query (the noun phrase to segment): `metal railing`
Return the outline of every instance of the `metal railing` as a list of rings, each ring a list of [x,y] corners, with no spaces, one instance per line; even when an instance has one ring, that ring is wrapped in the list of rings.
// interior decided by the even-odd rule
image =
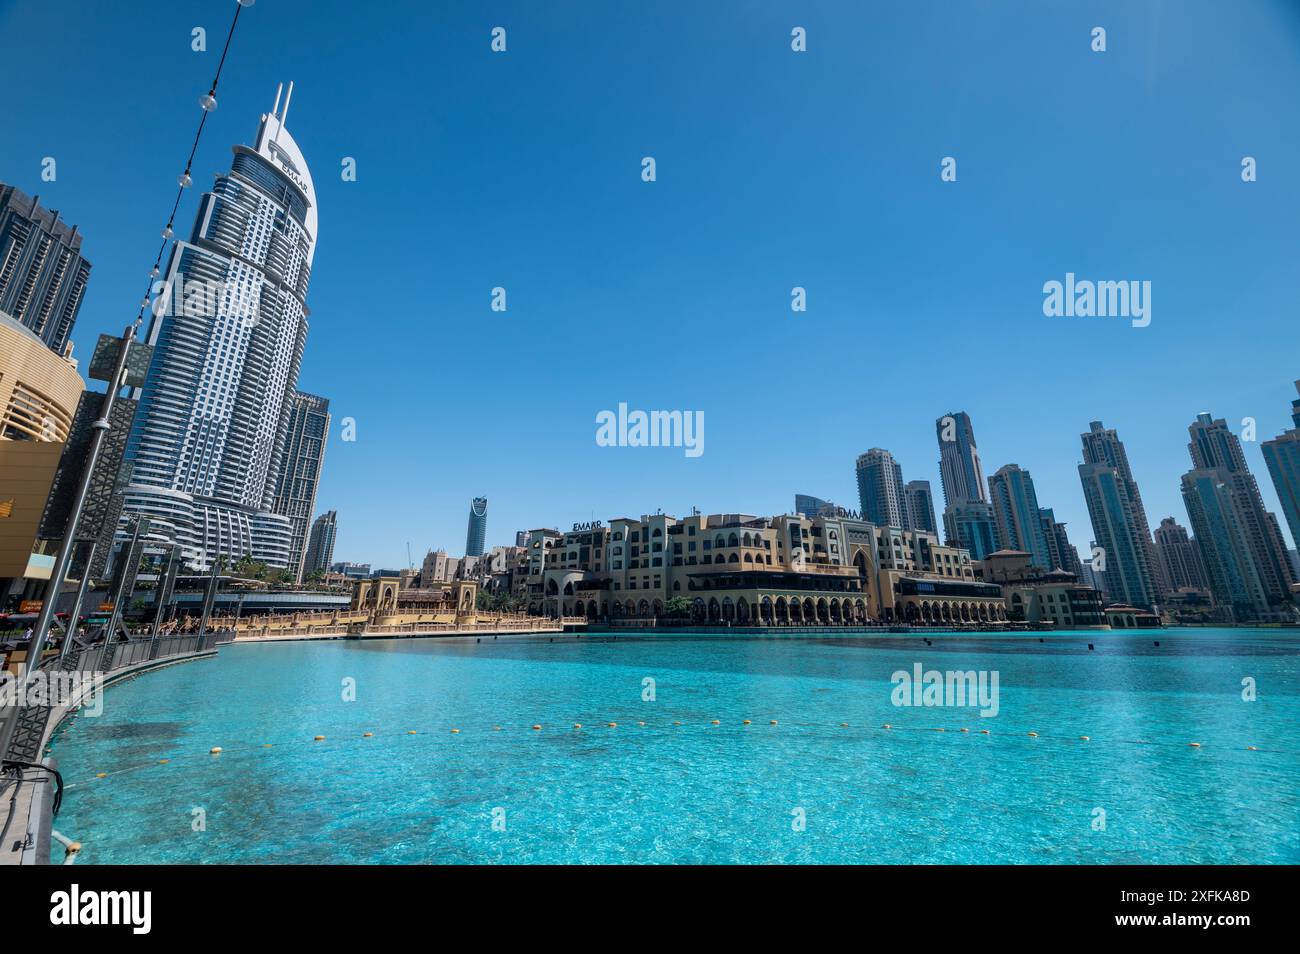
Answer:
[[[38,663],[37,670],[45,673],[64,672],[94,673],[106,678],[117,672],[149,661],[211,650],[223,640],[223,633],[209,632],[202,635],[194,634],[154,638],[146,637],[121,642],[113,641],[90,646],[72,645],[66,653],[50,652]],[[16,725],[9,751],[4,753],[4,761],[37,762],[53,706],[47,701],[18,706],[10,710]]]

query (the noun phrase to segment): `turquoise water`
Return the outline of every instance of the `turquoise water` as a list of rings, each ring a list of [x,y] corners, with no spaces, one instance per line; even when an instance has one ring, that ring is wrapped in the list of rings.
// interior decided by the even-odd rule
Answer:
[[[219,658],[164,669],[108,690],[102,717],[81,716],[61,727],[53,748],[69,787],[56,828],[85,844],[80,863],[769,863],[1300,863],[1300,635],[1274,631],[1196,630],[1180,632],[975,636],[919,636],[757,639],[694,637],[462,642],[411,640],[240,645],[223,648]],[[893,706],[891,674],[920,662],[926,669],[997,671],[1000,712],[983,719],[977,709]],[[1242,701],[1244,677],[1255,679],[1258,701]],[[355,680],[355,701],[343,701],[346,679]],[[645,678],[654,679],[654,701],[643,701]]]

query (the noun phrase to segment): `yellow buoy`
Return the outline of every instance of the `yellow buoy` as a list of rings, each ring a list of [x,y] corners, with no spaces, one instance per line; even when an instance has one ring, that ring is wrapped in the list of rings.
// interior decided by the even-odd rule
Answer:
[[[314,737],[314,741],[321,741],[325,740],[325,736],[323,735],[317,735],[315,736]]]
[[[224,750],[219,746],[217,747],[212,747],[210,750],[210,754],[219,754]]]
[[[1033,731],[1031,731],[1027,734],[1031,737],[1038,737],[1038,733]]]
[[[366,731],[368,732],[364,732],[362,737],[365,738],[373,737],[373,732]]]
[[[682,725],[682,721],[675,721],[674,720],[673,725],[678,726]]]
[[[574,723],[573,726],[574,729],[580,729],[582,728],[582,724],[580,723]]]
[[[407,734],[413,735],[418,733],[416,730],[408,730]]]
[[[778,721],[774,719],[770,721],[769,725],[778,725]]]
[[[461,731],[457,728],[453,728],[449,731],[453,734],[457,734]]]
[[[716,719],[711,721],[711,724],[715,725],[719,725],[721,721]]]
[[[1253,746],[1247,746],[1247,750],[1252,751],[1258,751],[1257,747]]]
[[[539,724],[534,724],[532,727],[533,730],[539,730],[543,727]]]
[[[617,727],[617,723],[615,722],[609,722],[608,721],[607,726],[613,728],[613,727]]]
[[[1085,741],[1090,741],[1090,737],[1086,735],[1082,735],[1084,736],[1080,736],[1080,740]]]
[[[273,743],[264,743],[262,747],[273,747]]]
[[[743,725],[747,725],[751,724],[751,720],[747,719],[743,720]]]
[[[938,727],[934,730],[940,732],[944,732],[946,731],[943,727]]]
[[[98,778],[102,778],[107,777],[107,773],[104,773],[100,772],[102,773],[97,773],[95,777]]]
[[[1188,747],[1193,747],[1198,748],[1202,745],[1198,742],[1190,742]]]
[[[158,759],[158,764],[168,764],[169,760],[170,759],[160,759],[159,761]]]

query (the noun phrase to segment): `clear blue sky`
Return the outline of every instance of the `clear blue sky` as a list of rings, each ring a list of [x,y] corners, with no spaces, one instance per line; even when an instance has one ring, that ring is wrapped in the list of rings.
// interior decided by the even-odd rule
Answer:
[[[1186,524],[1177,479],[1189,466],[1186,428],[1198,411],[1257,420],[1261,440],[1283,429],[1299,372],[1300,224],[1300,6],[1293,2],[933,3],[392,3],[262,1],[244,11],[194,170],[198,187],[229,166],[231,144],[250,141],[279,81],[297,81],[289,125],[314,171],[321,215],[301,388],[330,397],[335,420],[317,505],[339,510],[337,557],[397,567],[433,546],[462,553],[469,498],[490,497],[488,545],[513,542],[514,530],[650,512],[788,512],[798,490],[856,506],[853,459],[873,445],[893,450],[908,479],[929,478],[941,506],[933,420],[950,409],[970,412],[987,472],[1019,462],[1082,548],[1092,538],[1077,475],[1081,432],[1099,418],[1124,438],[1153,524],[1167,514]],[[59,209],[84,230],[92,280],[74,337],[84,359],[100,331],[118,332],[135,313],[234,0],[110,3],[0,2],[7,84],[0,177]],[[1122,320],[1044,318],[1042,283],[1065,275],[1153,282],[1153,323],[1142,330]],[[634,408],[704,410],[706,452],[596,447],[594,415],[623,400]],[[1278,504],[1256,443],[1246,449],[1270,509]],[[190,52],[192,26],[208,28],[210,53]],[[490,29],[507,28],[508,53],[489,52]],[[940,182],[941,157],[958,158],[958,182]],[[807,28],[809,52],[790,52],[790,29]],[[490,289],[507,287],[509,312],[490,311]],[[808,288],[808,312],[790,312],[793,285]],[[1090,28],[1108,29],[1108,52],[1090,51]],[[1257,157],[1259,182],[1241,182],[1240,160]],[[183,204],[177,231],[189,230],[199,189]],[[42,157],[58,159],[58,182],[40,182]],[[356,418],[357,442],[338,440],[341,417]],[[358,182],[340,181],[342,157],[357,158]],[[641,157],[657,159],[658,182],[641,182]]]

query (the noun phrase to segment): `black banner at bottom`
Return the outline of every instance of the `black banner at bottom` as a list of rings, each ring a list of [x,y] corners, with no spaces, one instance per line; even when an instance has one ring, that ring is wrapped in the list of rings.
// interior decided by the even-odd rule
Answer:
[[[750,936],[760,940],[790,917],[821,933],[832,928],[850,929],[860,938],[893,931],[974,938],[996,936],[1074,937],[1099,934],[1158,934],[1185,941],[1195,936],[1225,944],[1259,928],[1280,930],[1292,916],[1294,868],[1283,867],[476,867],[63,867],[14,868],[4,887],[11,928],[69,940],[104,939],[131,943],[151,940],[212,942],[291,936],[295,942],[400,939],[436,924],[462,938],[479,930],[496,941],[515,932],[528,941],[567,931],[585,935],[603,927],[653,931],[665,919],[700,924],[699,934],[724,933],[733,943]]]

